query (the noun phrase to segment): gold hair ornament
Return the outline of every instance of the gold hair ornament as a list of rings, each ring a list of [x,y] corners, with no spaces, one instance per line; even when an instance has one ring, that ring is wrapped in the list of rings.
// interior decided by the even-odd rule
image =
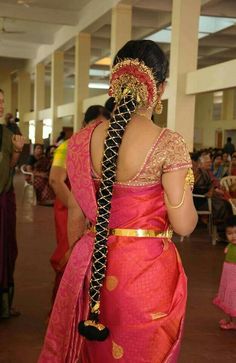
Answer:
[[[110,84],[109,95],[115,98],[116,103],[119,103],[124,96],[131,95],[136,102],[138,108],[143,107],[149,107],[153,108],[157,103],[157,92],[158,94],[157,85],[158,81],[154,77],[152,69],[146,66],[144,62],[137,59],[124,59],[116,64],[113,68],[110,79]]]

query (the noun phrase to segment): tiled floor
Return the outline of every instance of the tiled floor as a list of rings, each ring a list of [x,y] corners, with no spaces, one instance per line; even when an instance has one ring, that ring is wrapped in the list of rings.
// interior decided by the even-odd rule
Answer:
[[[36,363],[45,331],[47,315],[49,310],[50,297],[54,276],[48,261],[55,244],[55,236],[53,222],[53,209],[49,207],[32,207],[27,198],[22,204],[22,180],[17,176],[16,184],[18,207],[18,238],[19,254],[17,262],[15,278],[16,285],[15,306],[23,313],[20,317],[8,321],[0,322],[0,363]],[[218,320],[222,317],[222,313],[215,308],[211,302],[218,286],[223,258],[223,244],[212,246],[204,228],[198,228],[190,238],[181,243],[177,241],[176,243],[182,257],[189,283],[189,295],[184,337],[181,356],[179,363],[231,363],[236,362],[236,331],[223,332],[218,327]]]

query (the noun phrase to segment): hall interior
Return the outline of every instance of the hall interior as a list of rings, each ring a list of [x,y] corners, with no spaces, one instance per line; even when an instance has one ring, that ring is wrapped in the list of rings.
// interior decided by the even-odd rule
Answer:
[[[96,104],[103,105],[108,98],[109,78],[112,60],[118,49],[130,39],[151,39],[158,43],[168,57],[170,64],[166,90],[163,99],[164,110],[161,115],[154,115],[155,122],[162,127],[167,127],[183,134],[190,151],[208,148],[222,148],[229,135],[236,146],[236,0],[98,0],[0,0],[0,87],[5,92],[5,113],[11,112],[19,121],[19,126],[28,144],[43,143],[49,136],[52,145],[62,129],[71,134],[80,129],[85,111],[90,106]],[[54,276],[49,259],[56,244],[53,211],[51,207],[32,205],[32,194],[29,188],[23,201],[24,177],[17,172],[15,178],[15,187],[17,202],[17,233],[19,254],[16,267],[15,279],[16,291],[14,306],[22,312],[20,317],[0,323],[0,363],[36,363],[42,344],[47,322]],[[211,303],[217,291],[224,257],[225,242],[212,245],[206,226],[200,223],[193,234],[182,242],[180,236],[175,236],[174,240],[181,256],[188,278],[189,294],[184,337],[179,363],[231,363],[236,361],[235,331],[221,331],[217,324],[223,314]]]
[[[157,121],[159,125],[174,129],[183,135],[190,149],[214,146],[222,147],[229,133],[236,143],[235,121],[236,117],[235,66],[235,35],[236,30],[235,21],[236,12],[234,0],[201,0],[190,1],[152,0],[146,1],[142,0],[112,1],[102,0],[98,2],[85,0],[77,1],[47,0],[0,0],[1,37],[0,48],[0,83],[6,94],[5,107],[7,112],[11,112],[20,119],[20,127],[25,136],[33,142],[41,142],[50,135],[52,144],[62,128],[76,132],[79,128],[85,111],[91,104],[104,104],[108,96],[110,67],[113,58],[120,46],[130,39],[151,39],[158,42],[169,58],[170,64],[169,76],[164,97],[164,111]]]

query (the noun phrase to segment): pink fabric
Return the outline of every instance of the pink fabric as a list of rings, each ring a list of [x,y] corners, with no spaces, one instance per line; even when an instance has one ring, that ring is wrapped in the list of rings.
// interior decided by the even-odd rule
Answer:
[[[100,321],[110,328],[110,336],[103,342],[92,342],[82,339],[77,330],[77,325],[80,320],[87,318],[88,310],[88,293],[94,237],[93,233],[88,232],[78,242],[74,249],[64,274],[55,302],[39,363],[111,363],[115,362],[128,363],[176,363],[178,359],[186,304],[186,279],[179,256],[172,242],[168,241],[163,249],[164,240],[155,238],[139,238],[110,236],[108,240],[108,259],[106,277],[101,294],[101,308]],[[131,187],[119,185],[114,185],[110,223],[110,228],[135,228],[152,229],[163,231],[167,229],[169,224],[163,197],[163,190],[160,184],[150,186],[140,187]],[[96,125],[92,125],[73,137],[69,143],[68,164],[68,172],[73,192],[84,213],[92,223],[95,223],[96,213],[96,190],[99,184],[93,182],[91,175],[90,148],[90,138]]]
[[[223,267],[223,269],[221,277],[220,285],[218,293],[216,297],[212,302],[227,314],[233,317],[236,317],[236,264],[227,262],[224,262]]]

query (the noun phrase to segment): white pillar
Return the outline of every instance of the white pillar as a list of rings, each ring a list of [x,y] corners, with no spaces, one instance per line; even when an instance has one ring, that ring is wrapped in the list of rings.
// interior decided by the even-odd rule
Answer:
[[[28,122],[24,122],[24,114],[30,112],[31,102],[31,78],[29,73],[24,71],[20,71],[18,75],[18,107],[20,122],[19,126],[22,133],[25,137],[29,137],[29,124]]]
[[[227,89],[223,91],[223,106],[222,119],[225,120],[232,120],[233,118],[234,109],[235,97],[235,89]]]
[[[11,103],[12,113],[13,111],[14,115],[16,114],[16,110],[18,110],[18,86],[17,82],[12,80],[12,87],[11,91],[12,90]]]
[[[86,33],[79,33],[75,39],[75,82],[74,101],[75,105],[74,124],[74,132],[78,131],[82,125],[83,117],[83,100],[89,97],[89,73],[91,53],[91,38],[90,34]]]
[[[36,65],[35,74],[35,83],[34,87],[35,87],[34,97],[34,101],[35,123],[35,142],[38,143],[42,143],[43,139],[43,121],[39,119],[39,111],[45,108],[45,65],[42,63]]]
[[[120,4],[115,7],[112,10],[111,34],[111,59],[113,60],[117,52],[127,41],[131,40],[132,34],[131,35],[132,29],[132,8],[130,5]]]
[[[194,125],[195,95],[185,95],[186,79],[186,75],[188,72],[196,70],[197,66],[198,42],[198,28],[201,4],[201,0],[173,0],[172,17],[172,33],[170,57],[170,95],[168,101],[168,119],[167,126],[183,135],[190,150],[193,150]]]
[[[14,111],[12,108],[12,80],[10,71],[4,70],[0,76],[0,87],[4,92],[4,109],[5,109],[4,113],[13,113],[14,116],[15,109]]]
[[[62,130],[61,120],[57,118],[57,107],[63,103],[64,83],[64,53],[61,51],[57,51],[52,54],[52,60],[51,83],[51,102],[52,126],[51,143],[54,143],[59,134]]]

